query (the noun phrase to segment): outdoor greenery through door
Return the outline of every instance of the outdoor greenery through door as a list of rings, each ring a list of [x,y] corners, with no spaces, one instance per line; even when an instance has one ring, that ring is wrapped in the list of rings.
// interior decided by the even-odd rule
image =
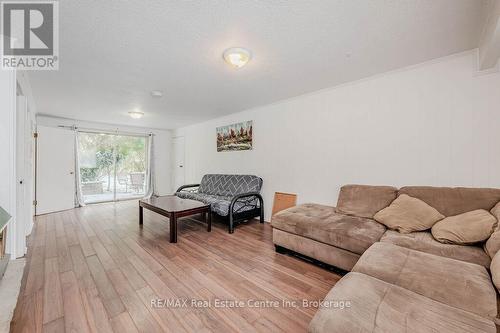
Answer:
[[[146,136],[135,136],[98,133],[78,132],[78,154],[80,171],[81,193],[85,203],[91,203],[141,197],[145,195],[147,162]]]

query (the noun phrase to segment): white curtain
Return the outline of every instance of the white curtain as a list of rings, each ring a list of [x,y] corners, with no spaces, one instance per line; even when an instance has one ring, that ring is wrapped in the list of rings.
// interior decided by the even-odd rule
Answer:
[[[155,184],[154,161],[154,134],[149,134],[147,141],[147,156],[148,164],[147,162],[146,181],[146,185],[145,198],[151,198],[155,193],[155,188],[154,184]]]
[[[82,194],[81,181],[80,167],[79,148],[79,134],[75,127],[74,133],[75,131],[75,187],[76,190],[75,195],[75,205],[76,207],[80,207],[85,206],[85,202],[84,202]]]

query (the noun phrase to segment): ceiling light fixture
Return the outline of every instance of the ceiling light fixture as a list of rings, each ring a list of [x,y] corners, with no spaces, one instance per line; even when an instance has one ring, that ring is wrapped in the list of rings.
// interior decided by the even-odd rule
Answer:
[[[132,111],[130,111],[128,112],[129,116],[134,119],[139,119],[143,117],[144,116],[144,112],[141,111],[137,109],[136,109]]]
[[[234,68],[238,69],[244,66],[249,62],[251,58],[251,54],[249,50],[239,47],[233,47],[235,48],[230,48],[225,50],[223,54],[223,57],[226,62],[227,63]]]
[[[163,96],[163,92],[159,90],[152,90],[151,92],[151,96],[155,98],[161,98]]]

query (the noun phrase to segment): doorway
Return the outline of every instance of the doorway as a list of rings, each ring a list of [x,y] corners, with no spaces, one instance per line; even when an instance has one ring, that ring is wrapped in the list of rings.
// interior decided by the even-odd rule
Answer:
[[[174,137],[173,140],[174,164],[174,190],[177,190],[180,186],[185,185],[185,154],[184,137]]]
[[[38,215],[70,209],[75,207],[75,182],[74,174],[75,170],[74,145],[74,132],[59,128],[38,125],[37,128],[38,135],[37,140],[37,156],[36,197],[37,203],[36,214]]]
[[[123,135],[88,132],[78,132],[78,156],[81,193],[84,203],[93,203],[115,201],[128,199],[141,198],[146,194],[146,177],[148,165],[147,146],[147,138],[143,136]]]
[[[18,86],[16,109],[17,107],[16,122],[16,177],[17,181],[16,192],[16,227],[11,229],[16,231],[16,252],[23,255],[26,251],[26,236],[30,234],[33,226],[35,213],[34,190],[34,142],[35,124],[33,112],[29,110],[27,98],[22,93],[21,89]]]

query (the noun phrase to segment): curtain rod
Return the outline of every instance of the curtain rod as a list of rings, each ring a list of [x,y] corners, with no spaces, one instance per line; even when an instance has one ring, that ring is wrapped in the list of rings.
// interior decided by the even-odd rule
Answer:
[[[102,129],[89,128],[79,127],[75,125],[58,125],[59,128],[62,128],[79,132],[87,133],[106,134],[114,135],[133,136],[142,136],[146,137],[150,136],[154,136],[155,134],[151,132],[149,133],[144,133],[130,132],[115,130],[100,130]]]

